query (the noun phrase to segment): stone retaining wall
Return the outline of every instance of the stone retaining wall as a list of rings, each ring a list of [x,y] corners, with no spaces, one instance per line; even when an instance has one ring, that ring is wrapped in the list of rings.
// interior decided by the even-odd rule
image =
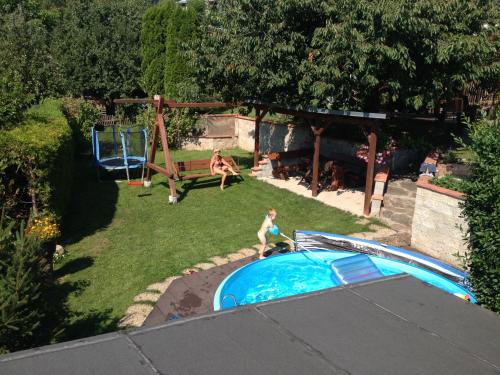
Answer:
[[[429,177],[421,177],[417,182],[417,190],[414,214],[412,224],[411,245],[416,248],[432,256],[454,265],[461,266],[460,260],[452,254],[458,253],[464,255],[467,249],[463,238],[467,227],[465,222],[460,216],[461,211],[459,204],[463,198],[464,194],[433,185],[429,183]]]
[[[198,123],[199,130],[205,130],[203,136],[189,138],[184,141],[183,148],[190,150],[210,150],[216,148],[228,149],[236,147],[250,152],[254,151],[255,125],[255,118],[243,116],[236,114],[216,114],[201,117]],[[267,121],[262,121],[260,129],[260,149],[261,153],[307,149],[312,149],[314,144],[314,138],[309,127],[292,124],[286,124]],[[355,157],[359,145],[354,142],[322,136],[321,141],[321,155],[327,157],[337,154],[342,154]],[[412,150],[397,149],[389,164],[390,169],[392,173],[399,173],[408,171],[411,166],[416,166],[420,161],[416,152]]]

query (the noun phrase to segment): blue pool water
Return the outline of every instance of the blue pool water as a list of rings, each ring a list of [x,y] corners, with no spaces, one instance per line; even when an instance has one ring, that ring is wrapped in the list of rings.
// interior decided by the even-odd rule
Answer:
[[[339,251],[323,251],[319,250],[312,253],[306,252],[296,252],[272,257],[251,263],[237,270],[230,275],[219,285],[214,300],[214,309],[217,310],[234,307],[234,306],[255,303],[338,286],[338,284],[332,280],[330,267],[326,263],[342,258],[355,255],[355,253]],[[400,261],[382,258],[370,255],[371,259],[384,276],[389,276],[402,273],[407,273],[421,280],[452,294],[469,295],[472,303],[476,301],[468,290],[442,276],[422,268]]]

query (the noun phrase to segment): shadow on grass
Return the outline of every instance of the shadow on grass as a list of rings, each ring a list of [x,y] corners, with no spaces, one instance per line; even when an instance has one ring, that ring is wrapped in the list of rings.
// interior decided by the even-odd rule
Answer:
[[[249,156],[233,156],[233,158],[238,165],[242,170],[245,169],[250,169],[252,166],[253,168],[253,157]]]
[[[81,257],[74,259],[67,262],[60,268],[54,271],[54,279],[58,279],[66,275],[75,273],[85,269],[93,265],[94,261],[92,257],[88,256],[84,256],[86,257]]]
[[[188,182],[186,182],[181,186],[182,190],[177,189],[178,199],[178,203],[185,199],[191,190],[203,189],[212,187],[216,187],[220,186],[220,176],[218,177],[209,177],[205,180],[191,180]],[[231,176],[231,175],[226,178],[225,189],[230,188],[232,185],[237,184],[244,182],[243,176]],[[158,183],[168,190],[168,184],[165,182]]]
[[[63,221],[63,231],[62,243],[69,244],[77,242],[83,238],[92,234],[110,224],[116,210],[116,205],[118,198],[118,187],[114,181],[110,180],[98,181],[96,170],[92,165],[90,158],[80,158],[77,162],[77,166],[73,188],[72,197],[68,211]]]
[[[102,311],[78,312],[72,312],[68,307],[67,301],[69,295],[80,295],[89,285],[88,281],[79,280],[75,282],[66,282],[62,281],[51,286],[44,293],[43,297],[47,305],[47,313],[42,319],[43,334],[39,338],[37,345],[43,345],[56,342],[61,342],[86,337],[117,330],[118,319],[112,317],[112,309],[107,309]]]

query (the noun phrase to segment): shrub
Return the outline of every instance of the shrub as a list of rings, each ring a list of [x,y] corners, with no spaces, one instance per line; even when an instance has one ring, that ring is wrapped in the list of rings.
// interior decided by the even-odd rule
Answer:
[[[43,289],[42,278],[42,273],[40,269],[40,253],[41,246],[37,237],[25,235],[23,224],[18,232],[14,232],[14,221],[7,222],[0,217],[0,353],[29,348],[37,344],[42,328],[40,322],[45,314],[45,307],[41,294]]]
[[[56,100],[46,100],[41,104],[28,110],[22,122],[12,129],[0,133],[0,148],[2,152],[0,156],[0,200],[9,216],[19,218],[27,218],[31,209],[36,213],[40,211],[47,211],[54,214],[59,218],[63,215],[70,197],[73,168],[73,142],[72,131],[60,108],[60,102]]]
[[[433,178],[430,182],[434,185],[442,187],[448,189],[460,192],[463,192],[465,187],[466,182],[451,176],[442,176],[444,177],[437,178]]]
[[[500,125],[498,121],[481,120],[469,126],[470,146],[472,158],[471,168],[472,174],[464,189],[466,196],[462,212],[468,224],[468,247],[467,262],[470,269],[470,277],[478,302],[496,312],[500,312],[500,158]]]
[[[78,98],[65,98],[62,103],[62,109],[69,122],[70,125],[74,132],[75,140],[80,145],[90,141],[92,137],[92,128],[100,116],[102,112],[93,102]]]

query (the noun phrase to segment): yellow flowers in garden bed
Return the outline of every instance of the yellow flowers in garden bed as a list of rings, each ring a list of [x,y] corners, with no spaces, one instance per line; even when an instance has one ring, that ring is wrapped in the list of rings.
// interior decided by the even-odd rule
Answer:
[[[34,218],[30,224],[27,229],[27,233],[33,235],[37,236],[40,240],[45,241],[53,239],[60,235],[60,231],[59,226],[55,221],[55,220],[47,216],[45,217],[38,217]]]

